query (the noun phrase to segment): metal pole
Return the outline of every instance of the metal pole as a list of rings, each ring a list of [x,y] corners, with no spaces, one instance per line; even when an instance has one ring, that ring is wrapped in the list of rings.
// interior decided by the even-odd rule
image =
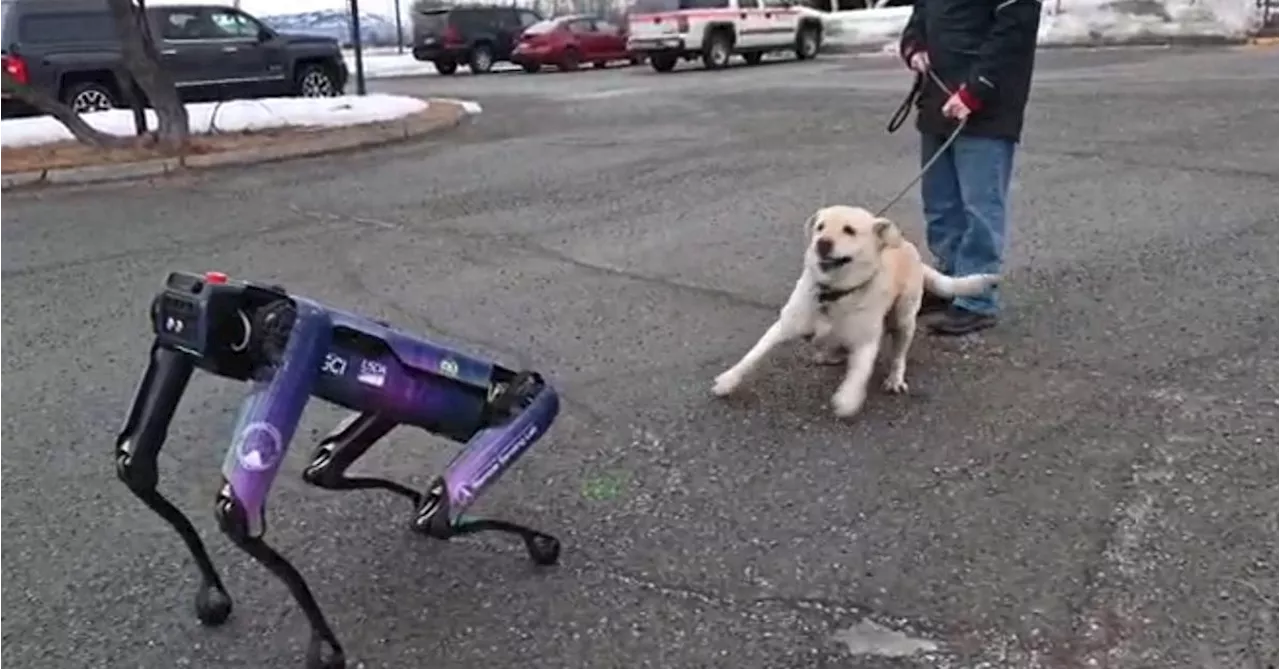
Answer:
[[[366,89],[362,53],[362,47],[359,22],[359,9],[358,0],[350,0],[352,36],[353,47],[355,52],[355,62],[356,74],[357,94],[361,96],[366,95]]]
[[[395,0],[395,18],[397,34],[397,53],[402,55],[404,45],[402,25],[401,8],[400,0]]]

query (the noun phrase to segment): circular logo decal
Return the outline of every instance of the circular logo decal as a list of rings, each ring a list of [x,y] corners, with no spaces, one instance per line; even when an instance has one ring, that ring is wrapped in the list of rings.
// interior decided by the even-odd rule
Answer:
[[[450,358],[446,358],[440,362],[439,367],[440,372],[446,376],[452,378],[456,378],[459,372],[459,367],[457,362]]]
[[[279,462],[283,449],[283,440],[279,431],[273,426],[264,422],[257,422],[246,426],[239,436],[236,448],[237,457],[241,466],[252,471],[264,471],[269,469]]]

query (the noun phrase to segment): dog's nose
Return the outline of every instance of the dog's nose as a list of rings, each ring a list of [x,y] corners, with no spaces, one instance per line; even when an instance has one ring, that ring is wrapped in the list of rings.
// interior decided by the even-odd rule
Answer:
[[[833,245],[829,239],[821,238],[815,244],[815,249],[819,256],[826,257],[831,254]]]

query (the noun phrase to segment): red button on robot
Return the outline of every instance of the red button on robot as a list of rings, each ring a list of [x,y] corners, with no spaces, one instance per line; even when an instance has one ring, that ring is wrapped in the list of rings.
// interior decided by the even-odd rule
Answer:
[[[227,275],[223,273],[214,271],[210,271],[205,273],[204,278],[207,284],[225,284],[228,279]]]

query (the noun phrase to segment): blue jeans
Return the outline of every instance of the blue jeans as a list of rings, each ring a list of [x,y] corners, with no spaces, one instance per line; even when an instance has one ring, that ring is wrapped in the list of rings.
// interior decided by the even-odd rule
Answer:
[[[1006,207],[1015,147],[1013,140],[969,136],[961,134],[924,175],[921,184],[927,243],[939,270],[949,275],[960,276],[978,273],[999,273],[1002,268],[1006,226]],[[956,298],[954,305],[975,313],[994,315],[999,311],[998,289],[993,288],[979,296]],[[922,167],[945,141],[945,136],[921,134]]]

